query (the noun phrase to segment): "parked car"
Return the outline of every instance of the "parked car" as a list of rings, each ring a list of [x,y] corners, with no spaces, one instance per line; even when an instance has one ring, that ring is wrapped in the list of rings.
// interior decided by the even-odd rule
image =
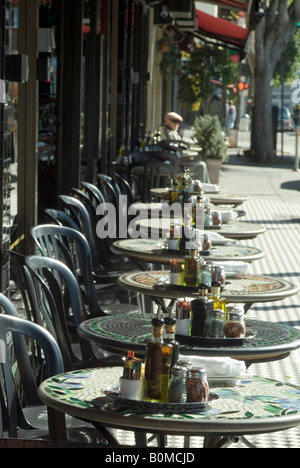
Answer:
[[[277,131],[281,131],[283,127],[283,131],[293,131],[295,128],[293,119],[290,111],[289,108],[284,106],[283,108],[279,107],[278,110]]]

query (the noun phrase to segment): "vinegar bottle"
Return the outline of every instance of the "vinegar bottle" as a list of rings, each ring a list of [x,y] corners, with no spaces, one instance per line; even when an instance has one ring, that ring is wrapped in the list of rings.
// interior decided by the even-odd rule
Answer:
[[[199,287],[199,297],[191,302],[192,314],[192,318],[191,335],[193,336],[204,337],[206,334],[206,328],[207,320],[210,315],[214,309],[214,301],[208,299],[208,285],[202,283]]]

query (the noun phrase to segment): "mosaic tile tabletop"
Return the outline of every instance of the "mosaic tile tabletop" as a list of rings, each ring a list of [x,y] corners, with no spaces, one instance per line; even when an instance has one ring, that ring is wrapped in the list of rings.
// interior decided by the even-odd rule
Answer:
[[[175,258],[183,259],[185,257],[180,252],[167,250],[164,241],[160,241],[157,239],[125,239],[114,242],[114,248],[126,255],[135,257],[149,261],[165,263],[169,263],[170,259]],[[206,260],[210,262],[231,261],[238,261],[251,262],[263,258],[264,254],[261,250],[255,247],[236,244],[228,244],[230,245],[213,246],[210,256],[206,257]]]
[[[113,424],[130,427],[138,426],[151,429],[154,420],[157,430],[170,427],[179,432],[197,430],[210,433],[221,424],[223,432],[233,431],[234,426],[234,433],[251,433],[252,429],[258,432],[266,432],[294,426],[300,423],[300,387],[260,377],[244,377],[238,381],[219,386],[213,386],[212,391],[220,398],[210,402],[208,406],[204,411],[187,414],[138,414],[132,410],[128,411],[123,407],[116,406],[110,398],[103,395],[102,390],[105,386],[118,385],[119,378],[122,372],[122,368],[102,368],[76,371],[59,375],[49,379],[40,386],[39,393],[42,400],[49,405],[68,413],[100,421],[108,422],[110,417]],[[103,396],[103,406],[95,408],[92,401]]]
[[[293,295],[299,291],[299,287],[279,277],[275,277],[262,275],[252,275],[240,275],[227,280],[222,296],[229,302],[264,302],[280,300]],[[167,298],[198,297],[198,292],[197,288],[173,285],[169,284],[169,271],[151,271],[149,272],[135,272],[119,276],[119,285],[127,289],[139,292],[147,295]]]
[[[237,239],[250,239],[266,232],[266,228],[259,224],[241,221],[232,221],[224,225],[215,231],[226,238]],[[138,220],[136,224],[139,226],[141,235],[143,238],[150,236],[156,238],[160,237],[164,238],[170,231],[170,226],[174,225],[174,219],[166,218],[152,218],[148,219],[144,219]],[[180,218],[176,218],[177,222]]]
[[[207,340],[196,339],[188,345],[185,341],[181,342],[180,336],[176,336],[181,346],[181,353],[212,356],[225,356],[254,361],[261,360],[265,357],[268,359],[284,355],[300,347],[300,331],[290,326],[284,324],[269,322],[246,318],[246,322],[249,338],[246,339],[243,344],[236,345],[217,345],[215,339],[213,344],[207,343]],[[121,352],[134,351],[142,355],[144,354],[146,343],[151,340],[152,330],[151,317],[141,314],[130,314],[125,317],[123,315],[109,316],[87,320],[80,325],[79,330],[80,335],[86,339],[94,341],[115,352]]]

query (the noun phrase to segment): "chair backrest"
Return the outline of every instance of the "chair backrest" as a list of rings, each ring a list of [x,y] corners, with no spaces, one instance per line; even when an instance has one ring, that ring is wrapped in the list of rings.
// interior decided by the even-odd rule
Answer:
[[[165,159],[159,155],[163,153],[155,152],[146,152],[142,153],[146,157],[134,162],[129,165],[127,174],[128,180],[136,199],[140,198],[143,203],[151,202],[152,197],[150,192],[151,188],[165,187],[168,179],[169,178],[175,178],[176,174],[176,164],[173,162],[176,156],[168,152],[169,157]]]
[[[77,230],[80,230],[80,226],[74,220],[71,216],[70,216],[64,211],[53,209],[45,209],[45,214],[48,220],[52,223],[59,225],[70,227]]]
[[[101,265],[100,261],[101,253],[97,250],[95,238],[96,234],[89,211],[79,199],[74,197],[64,195],[60,195],[59,197],[64,206],[65,210],[71,212],[73,216],[77,218],[77,224],[80,224],[81,229],[80,230],[85,237],[90,247],[92,265],[94,270],[98,270]]]
[[[96,316],[105,315],[101,310],[99,306],[93,280],[93,275],[91,257],[91,253],[89,245],[83,234],[73,229],[64,226],[48,225],[39,225],[32,228],[31,233],[43,256],[53,258],[61,261],[66,264],[75,276],[80,284],[83,284],[86,301],[89,309],[89,313]]]
[[[11,278],[15,283],[18,290],[21,294],[27,317],[28,320],[33,321],[38,324],[42,325],[38,317],[35,316],[35,309],[32,305],[31,298],[29,294],[28,289],[27,278],[25,272],[25,256],[19,253],[12,250],[9,253],[10,258]]]
[[[66,369],[70,370],[82,362],[91,360],[94,356],[90,343],[83,339],[79,336],[77,330],[81,322],[87,315],[82,302],[80,288],[76,278],[72,272],[66,265],[59,261],[52,258],[37,256],[30,256],[26,258],[26,264],[31,274],[33,285],[39,306],[44,309],[48,308],[53,320],[58,343],[61,349]],[[75,353],[72,346],[74,343],[74,337],[76,337],[76,342],[79,346],[80,356]],[[60,275],[60,282],[57,281],[57,275]]]
[[[126,195],[128,200],[128,206],[132,205],[134,202],[133,195],[130,184],[128,182],[123,176],[117,173],[114,173],[115,180],[119,187],[122,195]]]
[[[113,178],[105,174],[98,174],[98,179],[99,187],[103,194],[105,198],[105,201],[111,203],[117,208],[118,208],[119,204],[119,197],[121,194],[120,188],[116,182]]]
[[[99,188],[95,185],[88,182],[81,182],[81,184],[85,191],[94,205],[96,209],[99,204],[100,204],[105,202],[105,198],[103,194]]]
[[[89,242],[91,250],[93,267],[96,271],[100,265],[105,268],[111,267],[112,265],[111,259],[114,255],[111,250],[112,241],[108,237],[102,238],[97,235],[97,225],[104,215],[97,214],[97,209],[100,204],[105,203],[104,198],[95,206],[94,200],[90,197],[89,193],[86,193],[78,189],[72,188],[75,198],[78,197],[81,203],[77,203],[76,207],[73,206],[73,211],[77,210],[78,221],[79,223],[81,218],[83,226],[81,232],[85,234],[88,241],[90,236],[93,235],[93,240]],[[91,227],[86,234],[84,224],[85,224],[84,219],[88,218]],[[65,203],[66,210],[68,208],[67,203]]]
[[[18,292],[21,293],[22,299],[22,310],[25,309],[27,321],[28,320],[35,323],[47,329],[57,341],[55,330],[52,322],[52,318],[47,309],[43,309],[37,301],[31,285],[31,277],[25,263],[26,256],[14,251],[9,251],[11,271],[11,278],[15,283]],[[37,375],[42,372],[44,365],[44,360],[39,347],[32,340],[27,343],[28,351],[30,354],[31,363],[34,368]]]
[[[0,293],[0,306],[5,313],[0,314],[0,338],[1,360],[0,367],[1,371],[0,380],[1,401],[0,410],[0,435],[3,437],[4,423],[10,437],[18,437],[18,423],[20,415],[20,403],[14,378],[15,370],[15,363],[9,359],[11,351],[11,341],[7,334],[12,331],[13,343],[22,383],[25,378],[30,387],[29,393],[25,395],[27,404],[41,404],[37,392],[37,386],[40,382],[36,380],[32,370],[30,361],[26,346],[25,337],[29,337],[37,342],[42,349],[45,360],[47,376],[48,377],[64,372],[62,356],[59,348],[56,342],[50,333],[38,325],[18,317],[15,308],[8,298]]]

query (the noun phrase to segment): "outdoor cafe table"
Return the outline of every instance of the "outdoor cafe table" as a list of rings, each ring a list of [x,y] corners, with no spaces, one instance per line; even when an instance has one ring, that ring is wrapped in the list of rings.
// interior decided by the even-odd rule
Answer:
[[[294,295],[299,291],[299,287],[279,277],[262,275],[241,275],[227,279],[222,295],[228,303],[245,303],[245,312],[249,309],[253,303],[278,301]],[[134,272],[123,274],[118,279],[119,286],[125,289],[139,293],[151,297],[154,301],[158,298],[169,299],[175,299],[185,297],[189,297],[194,298],[198,297],[198,288],[188,287],[169,284],[169,271],[147,271],[143,272]]]
[[[122,408],[116,400],[102,394],[101,389],[117,385],[122,372],[122,367],[87,369],[68,372],[47,379],[39,386],[39,398],[52,410],[67,414],[80,419],[99,423],[106,427],[112,427],[122,429],[127,431],[155,433],[162,435],[205,436],[205,447],[214,447],[216,442],[223,443],[230,441],[230,437],[242,437],[253,434],[269,433],[288,429],[300,425],[300,387],[294,385],[260,377],[245,377],[234,383],[221,384],[210,390],[219,398],[209,402],[208,406],[201,410],[195,411],[187,411],[182,415],[172,411],[166,414],[155,413],[150,410],[139,412],[135,409]]]
[[[229,357],[245,361],[248,366],[255,362],[259,362],[280,359],[287,356],[290,352],[300,347],[300,332],[296,329],[284,324],[262,321],[255,319],[246,319],[247,337],[243,343],[225,344],[223,339],[221,344],[217,343],[218,340],[210,340],[203,338],[187,338],[176,334],[176,338],[180,344],[180,354],[185,355],[194,355],[210,357]],[[81,323],[78,329],[80,336],[89,341],[95,342],[107,351],[126,355],[127,351],[132,351],[139,355],[143,356],[145,352],[145,345],[151,339],[152,331],[151,319],[153,314],[135,314],[111,316],[90,319]]]
[[[175,250],[168,250],[166,247],[166,242],[158,239],[124,239],[114,242],[113,247],[114,251],[143,262],[169,264],[171,259],[178,259],[184,261],[185,255]],[[214,262],[231,261],[240,261],[250,263],[256,260],[263,258],[265,254],[259,248],[230,243],[227,245],[213,245],[211,251],[211,255],[205,257],[205,260],[210,263]]]
[[[234,193],[223,190],[216,192],[205,192],[205,195],[209,197],[212,204],[219,205],[231,205],[236,206],[240,205],[249,200],[248,196],[241,194]],[[152,195],[159,199],[163,199],[170,190],[167,188],[152,188],[150,191]]]
[[[266,228],[259,224],[241,221],[231,221],[215,229],[215,232],[226,238],[239,240],[252,239],[257,237],[257,236],[266,232]],[[180,223],[181,219],[179,218],[169,218],[151,218],[139,219],[136,223],[140,230],[140,237],[146,237],[148,236],[156,238],[166,238],[166,237],[170,230],[170,226],[174,226],[175,221]],[[212,227],[208,227],[204,230],[212,230]]]

